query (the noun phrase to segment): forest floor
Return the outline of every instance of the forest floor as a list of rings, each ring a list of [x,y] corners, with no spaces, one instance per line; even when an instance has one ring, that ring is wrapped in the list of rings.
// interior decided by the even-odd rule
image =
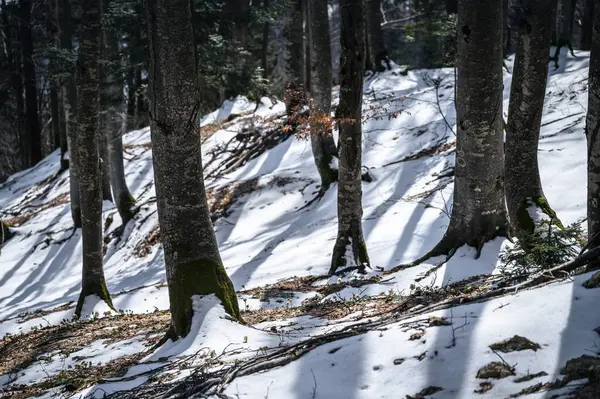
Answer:
[[[531,289],[515,290],[490,299],[483,296],[497,288],[501,273],[500,253],[513,244],[500,237],[486,244],[477,260],[475,248],[461,247],[448,262],[439,256],[417,266],[406,266],[429,251],[445,233],[452,204],[455,122],[453,69],[403,71],[399,68],[366,79],[364,89],[363,164],[373,181],[363,183],[364,232],[372,266],[365,275],[353,271],[331,277],[326,275],[337,230],[335,185],[322,198],[306,207],[318,192],[318,180],[309,143],[284,129],[284,104],[265,98],[258,105],[240,97],[201,119],[207,193],[223,261],[237,291],[245,325],[230,320],[214,297],[195,298],[193,331],[187,338],[155,347],[169,326],[168,299],[156,210],[149,128],[124,135],[127,179],[140,211],[124,229],[113,203],[104,202],[105,274],[117,313],[98,301],[86,301],[83,321],[71,320],[80,288],[81,262],[80,231],[73,231],[68,200],[68,171],[59,174],[59,154],[53,153],[34,168],[16,174],[0,187],[0,214],[16,234],[0,248],[0,397],[88,398],[197,397],[258,398],[541,398],[564,397],[579,389],[580,397],[593,397],[599,361],[600,289],[586,289],[582,285],[592,274],[559,274]],[[575,57],[562,53],[558,70],[550,69],[538,156],[544,191],[564,225],[582,221],[586,214],[586,142],[584,132],[587,98],[588,53],[578,52]],[[512,66],[511,60],[504,75],[504,106],[507,110]]]

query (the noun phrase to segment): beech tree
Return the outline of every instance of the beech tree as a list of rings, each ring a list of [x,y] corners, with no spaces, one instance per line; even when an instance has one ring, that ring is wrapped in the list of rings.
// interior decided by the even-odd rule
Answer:
[[[106,144],[106,168],[109,175],[109,192],[112,187],[112,196],[120,216],[124,225],[134,217],[135,200],[129,190],[126,182],[124,166],[122,135],[126,124],[123,116],[126,112],[121,65],[121,60],[119,52],[119,43],[116,28],[105,22],[103,26],[103,36],[102,57],[103,61],[101,85],[101,105],[103,109],[101,128],[101,134]],[[109,14],[111,0],[103,0],[103,10],[105,14],[104,21],[111,20],[105,17]]]
[[[75,228],[82,228],[81,213],[81,207],[79,195],[78,172],[77,167],[75,146],[77,133],[77,90],[74,77],[75,72],[74,63],[68,63],[67,74],[61,81],[61,93],[64,116],[64,120],[62,128],[66,130],[69,156],[70,199],[71,213]],[[65,52],[71,53],[73,49],[72,36],[72,13],[70,0],[57,0],[59,33],[60,48]]]
[[[588,109],[585,129],[587,138],[588,157],[587,170],[588,174],[587,189],[587,213],[588,235],[588,247],[593,248],[600,245],[600,136],[599,132],[600,130],[600,7],[595,7],[593,18],[593,26],[592,43],[589,67],[588,94]]]
[[[369,65],[376,71],[380,72],[391,68],[389,61],[388,55],[384,40],[382,27],[381,0],[365,0],[367,21],[366,20],[367,46],[369,59],[367,63]]]
[[[285,100],[288,116],[292,116],[297,110],[298,103],[303,103],[304,89],[304,52],[303,29],[303,19],[302,0],[289,0],[289,6],[285,29],[284,31],[286,42],[287,63],[286,68],[287,80]]]
[[[505,148],[506,200],[511,225],[517,235],[522,232],[532,233],[536,225],[529,215],[528,208],[534,206],[553,218],[557,217],[550,207],[544,195],[540,178],[537,153],[548,70],[548,63],[553,17],[557,0],[530,0],[519,7],[518,14],[520,19],[519,30],[510,97]]]
[[[310,22],[309,26],[310,46],[311,54],[310,59],[311,63],[311,94],[312,98],[311,107],[311,144],[315,163],[321,179],[320,194],[324,193],[337,178],[337,170],[332,165],[333,158],[338,156],[337,149],[331,131],[331,120],[330,116],[331,108],[332,76],[332,70],[328,7],[327,2],[320,0],[309,0],[309,7]]]
[[[575,6],[575,0],[558,0],[556,12],[556,44],[557,48],[566,47],[573,51],[571,40],[572,40]]]
[[[362,114],[363,82],[365,62],[364,57],[364,13],[363,0],[340,0],[341,22],[340,100],[336,115],[338,119],[339,135],[338,233],[332,256],[332,260],[329,274],[334,274],[339,267],[349,266],[353,262],[361,271],[370,264],[362,228],[362,187],[361,183],[362,139],[361,118]]]
[[[206,199],[201,158],[201,138],[198,130],[199,94],[197,56],[194,41],[190,0],[147,0],[146,5],[149,45],[149,65],[148,74],[150,105],[151,133],[158,215],[165,260],[172,321],[171,337],[175,339],[189,334],[193,315],[192,296],[214,294],[221,300],[225,309],[235,318],[240,318],[236,294],[232,283],[223,267]]]
[[[79,317],[85,300],[88,296],[95,295],[112,307],[111,299],[106,285],[103,268],[102,192],[102,180],[99,153],[100,136],[98,127],[99,105],[99,67],[98,62],[101,49],[101,0],[80,0],[82,9],[80,35],[79,54],[77,65],[77,84],[79,88],[78,103],[78,123],[77,136],[75,142],[76,147],[71,149],[76,154],[75,161],[78,172],[79,189],[81,204],[83,255],[82,290],[74,313]]]
[[[419,263],[433,256],[452,255],[457,248],[467,245],[477,248],[477,257],[486,242],[506,233],[508,224],[505,207],[502,101],[503,88],[502,69],[503,58],[502,49],[502,0],[483,2],[476,0],[462,0],[458,3],[457,68],[456,108],[457,112],[457,137],[454,191],[452,210],[448,228],[442,240],[427,254],[414,263]]]

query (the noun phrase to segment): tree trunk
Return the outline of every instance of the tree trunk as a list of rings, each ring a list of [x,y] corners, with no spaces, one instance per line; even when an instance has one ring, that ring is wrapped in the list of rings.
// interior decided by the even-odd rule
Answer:
[[[303,35],[302,0],[291,0],[291,6],[289,12],[286,29],[283,31],[286,39],[287,55],[287,72],[288,83],[286,89],[285,100],[288,116],[294,115],[299,110],[296,108],[304,103],[303,96],[304,98],[303,78],[304,74]]]
[[[588,151],[588,181],[587,206],[588,228],[588,245],[590,249],[600,245],[600,133],[599,135],[600,127],[600,7],[595,7],[593,18],[593,27],[592,44],[589,68],[588,95],[588,110],[586,122],[586,131]]]
[[[571,43],[573,27],[575,7],[575,0],[558,0],[558,3],[556,13],[557,46],[558,47],[562,47],[567,46],[572,52],[572,43]]]
[[[304,42],[303,49],[304,61],[303,59],[304,71],[304,87],[307,93],[311,92],[312,77],[311,76],[311,55],[310,51],[311,45],[310,29],[309,24],[310,19],[309,0],[302,0],[303,33]]]
[[[108,156],[108,148],[107,137],[105,136],[103,131],[99,131],[99,150],[100,162],[102,185],[102,199],[108,201],[113,201],[111,190],[110,177],[109,165]]]
[[[511,226],[517,235],[524,232],[530,233],[534,231],[535,225],[528,212],[529,206],[536,206],[542,211],[554,218],[554,214],[547,203],[543,191],[539,173],[537,152],[548,71],[548,59],[554,11],[556,0],[529,0],[526,6],[520,6],[518,11],[520,27],[511,88],[505,149],[506,199]]]
[[[263,26],[262,37],[262,45],[261,64],[263,71],[262,75],[264,79],[268,78],[269,74],[269,67],[268,63],[269,57],[269,23],[265,22]],[[269,9],[269,0],[263,0],[263,5],[266,11]]]
[[[4,222],[4,221],[0,219],[0,250],[3,243],[10,239],[13,235],[9,228]]]
[[[510,0],[503,0],[503,11],[502,9],[503,15],[503,58],[507,58],[510,51],[510,39],[509,18],[508,20],[509,12],[509,6]]]
[[[331,131],[331,115],[332,69],[329,26],[328,7],[327,3],[321,0],[310,0],[308,8],[310,19],[307,24],[309,28],[309,40],[311,44],[311,92],[312,96],[310,121],[311,129],[311,144],[315,163],[321,179],[320,192],[321,196],[337,178],[337,170],[332,167],[332,159],[337,156],[337,149]]]
[[[502,67],[502,0],[483,2],[479,0],[461,0],[459,4],[458,14],[457,59],[457,145],[453,204],[448,230],[439,244],[417,263],[433,256],[453,253],[455,249],[465,245],[476,247],[478,256],[484,243],[506,233],[508,223],[505,208],[504,192],[502,95],[503,90]]]
[[[361,175],[362,145],[361,128],[363,75],[365,62],[364,57],[364,13],[363,0],[340,0],[341,20],[342,18],[341,35],[340,100],[336,116],[339,118],[339,176],[338,199],[338,233],[332,256],[332,261],[329,274],[334,274],[339,267],[349,266],[353,262],[361,271],[370,264],[362,228],[362,196]]]
[[[79,88],[78,105],[78,128],[76,140],[76,167],[79,173],[79,189],[81,202],[83,267],[82,276],[82,288],[75,312],[76,316],[80,318],[85,299],[90,296],[96,295],[112,307],[110,296],[106,285],[103,268],[102,193],[102,180],[99,153],[100,135],[98,129],[99,103],[99,90],[98,65],[101,47],[101,0],[80,0],[82,10],[79,55],[77,65],[77,84]]]
[[[586,51],[590,51],[592,44],[593,20],[594,10],[594,6],[595,0],[584,0],[583,10],[581,38],[580,49]]]
[[[23,70],[25,85],[25,97],[27,132],[28,132],[28,146],[29,146],[26,163],[28,167],[33,166],[42,160],[41,137],[41,131],[39,123],[37,96],[37,80],[33,55],[33,41],[31,29],[31,4],[29,0],[20,0],[20,17],[21,21],[20,38],[22,46],[23,64]]]
[[[366,14],[367,18],[366,29],[367,33],[368,53],[371,58],[369,64],[372,65],[375,70],[380,72],[391,68],[388,55],[383,36],[383,32],[381,26],[382,21],[381,6],[380,0],[365,0],[366,4]]]
[[[77,133],[77,91],[73,75],[75,71],[74,65],[71,65],[71,73],[69,77],[63,79],[61,83],[61,92],[65,110],[64,115],[67,138],[67,144],[69,152],[70,197],[71,213],[75,228],[82,228],[81,213],[81,207],[79,195],[78,173],[76,160],[77,152],[75,148]],[[60,43],[61,49],[67,52],[72,52],[73,48],[72,39],[72,17],[70,0],[58,0]]]
[[[198,82],[197,58],[192,26],[190,0],[147,0],[146,5],[149,45],[149,85],[151,132],[153,147],[153,159],[158,213],[168,281],[173,339],[184,337],[189,333],[193,315],[192,296],[215,294],[222,302],[225,309],[236,319],[240,317],[236,294],[232,283],[223,267],[206,200],[201,157],[201,138],[197,131],[200,100]]]
[[[250,12],[250,4],[249,0],[228,0],[225,4],[223,11],[223,18],[226,22],[226,28],[222,33],[226,38],[231,39],[243,47],[247,47],[249,34]]]
[[[126,111],[123,91],[124,87],[120,69],[121,58],[119,54],[118,39],[110,28],[104,27],[103,32],[103,39],[102,56],[103,62],[100,91],[102,112],[101,134],[105,139],[107,147],[107,167],[115,203],[124,225],[134,217],[133,209],[135,201],[128,188],[124,168],[122,135],[125,124],[122,116]],[[107,12],[111,0],[103,0],[103,12]]]
[[[458,0],[445,0],[445,2],[446,10],[447,14],[456,14],[458,11]]]

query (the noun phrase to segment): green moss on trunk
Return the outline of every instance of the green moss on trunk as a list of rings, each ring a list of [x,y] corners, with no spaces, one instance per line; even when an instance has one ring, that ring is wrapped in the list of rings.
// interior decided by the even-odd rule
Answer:
[[[549,217],[554,225],[561,229],[565,229],[555,212],[550,206],[546,198],[542,197],[532,197],[534,198],[529,198],[523,201],[517,213],[518,222],[517,229],[530,234],[534,232],[535,228],[535,222],[531,217],[528,210],[532,205],[536,207]],[[520,234],[518,230],[516,235]]]
[[[96,295],[108,305],[112,310],[116,311],[116,310],[113,304],[108,290],[105,281],[97,282],[85,284],[82,288],[75,310],[75,316],[80,319],[83,306],[86,298],[92,295]]]
[[[0,245],[1,245],[13,236],[13,235],[8,226],[7,224],[2,221],[0,221]]]
[[[181,338],[186,336],[190,331],[193,314],[192,295],[206,295],[215,294],[221,301],[225,310],[235,319],[241,321],[237,298],[234,287],[222,264],[206,259],[202,259],[178,265],[169,278],[169,287],[170,307],[172,315],[172,323],[175,336]]]
[[[343,238],[339,237],[334,248],[331,266],[329,272],[332,276],[339,268],[347,267],[352,260],[359,269],[364,269],[364,267],[370,265],[370,260],[368,255],[366,243],[362,237],[357,237],[360,235],[357,231],[353,235],[350,229]],[[352,255],[353,253],[353,259],[347,259],[346,253],[348,245],[351,245]]]
[[[135,215],[134,207],[136,202],[132,195],[128,192],[123,192],[116,200],[116,205],[119,213],[122,219],[123,225],[126,225]]]

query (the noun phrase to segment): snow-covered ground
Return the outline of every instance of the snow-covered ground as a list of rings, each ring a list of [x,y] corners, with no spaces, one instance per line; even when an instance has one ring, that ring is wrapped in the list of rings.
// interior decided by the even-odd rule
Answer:
[[[226,214],[214,222],[224,264],[239,294],[241,310],[294,309],[306,301],[341,301],[350,305],[374,297],[402,298],[418,287],[442,287],[476,276],[497,273],[499,253],[507,243],[501,238],[487,244],[476,261],[474,248],[461,248],[448,263],[426,274],[441,258],[411,268],[393,269],[425,254],[444,235],[452,202],[452,173],[454,162],[454,69],[383,72],[364,81],[363,164],[374,180],[363,184],[364,233],[373,269],[365,276],[326,277],[337,229],[335,185],[320,201],[301,209],[318,191],[318,179],[308,141],[290,138],[228,174],[206,182],[208,190],[225,190],[233,184],[256,179],[254,189],[236,198]],[[283,367],[235,379],[224,392],[234,398],[403,398],[433,386],[443,390],[422,395],[434,398],[504,398],[538,382],[555,381],[564,362],[585,353],[598,353],[596,327],[600,326],[600,290],[585,290],[580,283],[589,275],[481,303],[465,305],[389,325],[381,329],[326,344]],[[0,211],[3,218],[15,224],[16,236],[4,244],[0,253],[0,355],[17,334],[56,325],[72,317],[80,286],[81,264],[80,232],[73,232],[68,199],[68,171],[58,176],[59,156],[55,153],[33,168],[16,174],[0,187]],[[146,383],[149,371],[202,351],[195,364],[220,353],[229,362],[342,328],[365,319],[356,313],[337,320],[304,314],[245,326],[229,321],[217,301],[208,296],[195,302],[196,318],[192,334],[180,342],[169,342],[152,353],[139,334],[118,342],[93,341],[91,345],[74,352],[37,354],[19,369],[0,375],[0,391],[21,384],[37,384],[54,378],[64,369],[86,362],[105,365],[118,358],[142,352],[144,356],[120,380],[104,382],[73,393],[54,387],[45,392],[47,397],[98,397]],[[149,128],[124,135],[127,180],[142,210],[118,238],[114,233],[122,222],[110,201],[104,204],[106,235],[105,274],[115,307],[128,313],[148,314],[169,309],[162,254],[158,241],[150,239],[157,226]],[[563,52],[560,69],[550,71],[539,150],[541,176],[547,198],[565,225],[584,219],[586,212],[586,140],[583,132],[587,100],[588,53],[577,53],[575,58]],[[258,106],[240,97],[201,119],[201,125],[219,129],[203,143],[204,162],[218,156],[205,168],[207,177],[225,155],[215,149],[236,144],[236,136],[244,127],[276,123],[284,113],[284,105],[265,98]],[[541,349],[502,354],[502,359],[515,368],[516,376],[494,381],[491,390],[474,394],[484,380],[475,377],[478,369],[500,358],[488,346],[516,335],[523,336],[539,344]],[[322,275],[307,289],[262,298],[254,293],[281,280]],[[329,294],[321,288],[336,283],[373,278],[373,283],[351,285]],[[107,307],[89,302],[85,313],[91,317],[103,317]],[[504,110],[508,108],[511,73],[504,72]],[[543,371],[548,374],[526,383],[515,383],[514,378]],[[431,315],[444,317],[452,326],[429,326],[427,321]],[[528,397],[551,397],[538,392]],[[228,123],[231,115],[242,115]],[[439,91],[433,84],[440,78]]]

